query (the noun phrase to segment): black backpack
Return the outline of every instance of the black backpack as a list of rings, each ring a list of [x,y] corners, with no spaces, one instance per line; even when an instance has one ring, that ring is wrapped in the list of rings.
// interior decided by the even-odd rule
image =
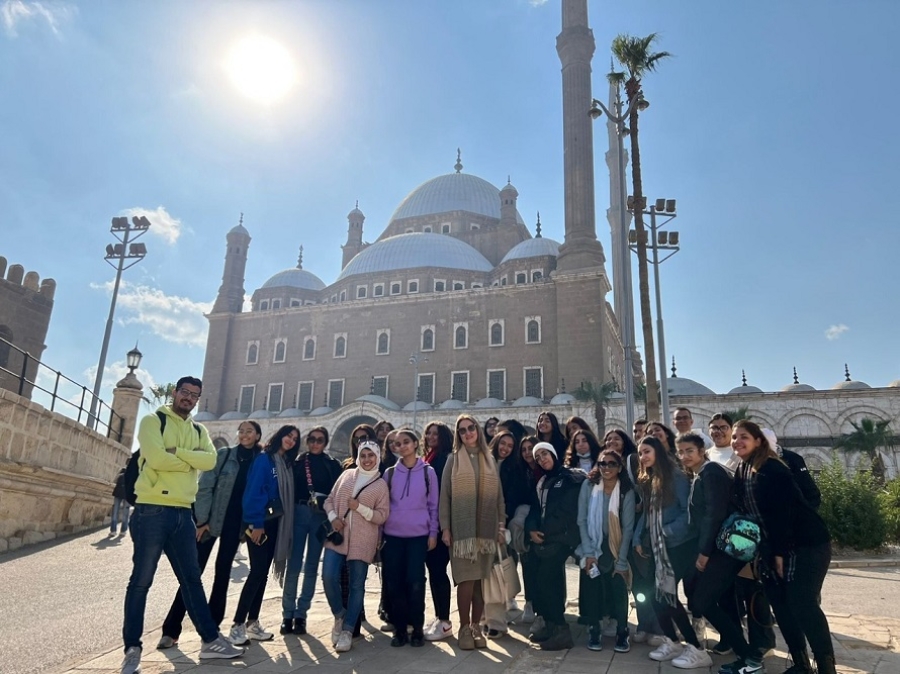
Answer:
[[[141,458],[140,448],[131,455],[126,467],[122,482],[124,487],[125,494],[125,498],[131,506],[136,505],[136,500],[135,485],[141,470],[145,462]],[[163,412],[157,411],[156,414],[160,421],[160,435],[163,435],[166,425],[167,417]],[[202,436],[201,427],[194,421],[193,426],[197,431],[199,440]]]

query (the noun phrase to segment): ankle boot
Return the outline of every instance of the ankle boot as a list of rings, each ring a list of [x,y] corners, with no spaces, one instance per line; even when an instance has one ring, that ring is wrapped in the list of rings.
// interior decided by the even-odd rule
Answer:
[[[812,674],[813,670],[807,651],[805,649],[802,651],[791,651],[790,655],[793,662],[793,665],[784,672],[784,674]]]
[[[554,625],[549,639],[540,643],[540,650],[553,651],[565,650],[573,648],[574,644],[570,629],[567,623],[562,625]]]
[[[836,666],[834,654],[829,655],[821,656],[816,657],[817,670],[818,674],[836,674]]]

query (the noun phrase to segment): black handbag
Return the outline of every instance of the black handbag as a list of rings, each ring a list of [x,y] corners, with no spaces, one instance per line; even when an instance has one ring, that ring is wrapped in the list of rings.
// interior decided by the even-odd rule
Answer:
[[[267,521],[279,518],[284,515],[284,508],[280,497],[276,497],[269,500],[265,507],[265,511],[264,520]]]

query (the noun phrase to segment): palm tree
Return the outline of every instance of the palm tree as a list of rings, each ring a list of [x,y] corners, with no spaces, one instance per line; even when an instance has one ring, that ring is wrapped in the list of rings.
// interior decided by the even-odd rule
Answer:
[[[596,385],[591,382],[582,381],[578,389],[573,391],[573,395],[577,400],[587,402],[593,402],[595,407],[595,417],[597,421],[597,435],[602,436],[605,431],[606,411],[606,406],[609,402],[613,393],[617,391],[617,386],[615,382],[609,381],[602,384]]]
[[[143,397],[143,400],[149,404],[165,405],[174,399],[174,394],[176,387],[175,383],[170,382],[166,384],[161,384],[149,387],[148,390],[152,398]]]
[[[748,406],[741,406],[733,410],[724,410],[723,413],[736,422],[740,420],[751,420],[752,418]]]
[[[614,39],[612,45],[613,55],[626,72],[610,73],[610,81],[619,84],[623,82],[630,111],[629,120],[634,207],[633,212],[637,241],[640,304],[643,339],[646,357],[647,403],[648,418],[659,418],[659,403],[658,386],[654,356],[655,352],[651,312],[647,250],[647,235],[643,220],[643,205],[645,201],[642,187],[641,164],[638,131],[638,113],[649,105],[643,98],[642,79],[645,74],[654,71],[659,61],[670,56],[669,52],[652,52],[653,45],[659,35],[652,33],[642,38],[621,34]]]
[[[862,453],[869,458],[872,476],[880,486],[884,486],[885,476],[885,466],[878,452],[880,447],[893,447],[893,438],[890,431],[890,422],[886,420],[878,420],[865,417],[858,422],[851,422],[854,431],[844,435],[836,442],[835,447],[851,453]]]

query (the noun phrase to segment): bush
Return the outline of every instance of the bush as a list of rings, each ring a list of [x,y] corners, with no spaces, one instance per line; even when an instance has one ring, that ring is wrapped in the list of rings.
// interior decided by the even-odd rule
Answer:
[[[900,543],[900,477],[887,483],[885,487],[879,495],[882,515],[886,523],[887,535],[887,541],[894,543]]]
[[[828,526],[833,541],[839,545],[860,550],[878,548],[884,544],[887,532],[887,524],[882,507],[878,488],[870,473],[859,472],[848,478],[843,467],[838,461],[833,461],[819,473],[817,482],[823,497],[819,512]]]

